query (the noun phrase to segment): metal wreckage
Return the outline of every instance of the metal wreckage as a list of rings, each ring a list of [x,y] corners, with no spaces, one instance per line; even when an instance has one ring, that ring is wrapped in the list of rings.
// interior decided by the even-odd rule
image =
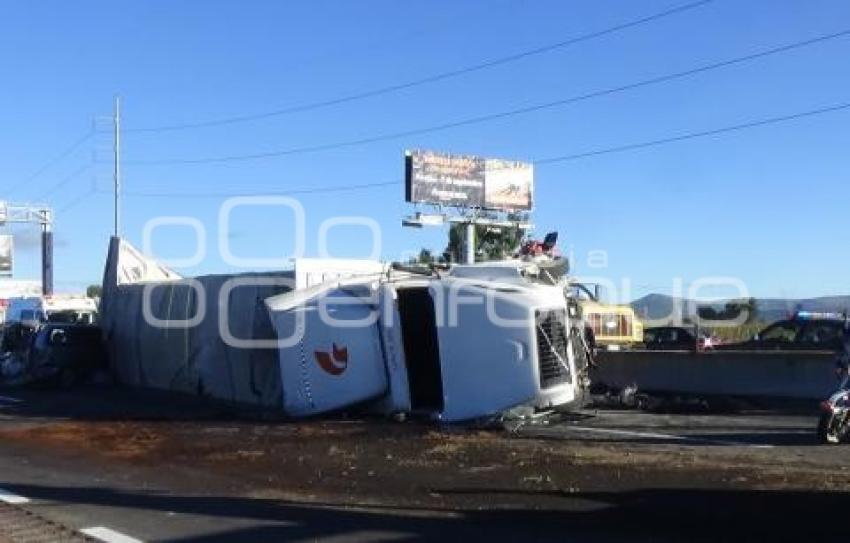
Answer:
[[[114,375],[124,384],[198,394],[232,402],[282,409],[290,417],[304,417],[355,407],[388,414],[413,414],[449,423],[497,415],[516,408],[537,409],[568,408],[582,402],[587,384],[587,366],[590,355],[576,302],[568,296],[566,260],[545,254],[527,254],[515,260],[449,267],[443,270],[388,265],[372,261],[325,259],[294,259],[292,270],[259,274],[212,275],[184,278],[137,251],[123,239],[111,239],[104,277],[101,323]]]

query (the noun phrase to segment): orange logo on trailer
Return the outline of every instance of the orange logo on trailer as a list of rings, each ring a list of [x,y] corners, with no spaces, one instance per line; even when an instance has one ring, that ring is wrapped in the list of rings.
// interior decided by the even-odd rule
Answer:
[[[331,354],[324,351],[315,351],[315,357],[318,364],[324,371],[331,375],[340,375],[346,370],[348,362],[348,352],[346,347],[338,348],[334,342]]]

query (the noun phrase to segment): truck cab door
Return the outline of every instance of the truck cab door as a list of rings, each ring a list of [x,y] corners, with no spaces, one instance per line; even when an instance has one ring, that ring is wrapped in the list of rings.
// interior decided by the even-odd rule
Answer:
[[[437,332],[443,395],[443,408],[439,416],[442,420],[449,422],[492,415],[533,400],[538,390],[535,348],[535,333],[534,316],[526,306],[513,297],[496,294],[493,304],[495,312],[503,319],[525,325],[505,327],[489,318],[482,303],[436,303]],[[435,282],[430,289],[431,296],[436,300],[448,301],[453,294],[472,302],[482,295],[480,288],[472,286],[450,288],[443,282]]]

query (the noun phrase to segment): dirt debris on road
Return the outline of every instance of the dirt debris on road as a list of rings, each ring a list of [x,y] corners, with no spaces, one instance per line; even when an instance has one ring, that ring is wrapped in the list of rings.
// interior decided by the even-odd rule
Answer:
[[[554,435],[475,428],[440,427],[424,422],[397,423],[382,419],[342,418],[334,420],[266,421],[255,418],[227,416],[214,409],[191,408],[158,395],[153,402],[141,392],[109,391],[98,394],[96,403],[84,392],[62,396],[39,396],[19,404],[39,411],[29,414],[24,406],[0,423],[0,439],[41,450],[55,450],[95,459],[109,470],[129,466],[198,470],[233,481],[232,486],[247,494],[264,497],[357,504],[385,504],[436,507],[523,506],[552,507],[587,492],[655,488],[691,488],[769,490],[850,490],[850,473],[833,465],[822,465],[810,459],[813,444],[765,449],[728,446],[702,446],[697,443],[649,443],[638,441],[605,441],[558,430],[569,429],[570,420],[554,424]],[[72,415],[61,420],[45,416],[47,411]]]
[[[564,495],[574,495],[580,491],[651,486],[674,486],[772,489],[850,489],[850,474],[800,465],[788,466],[764,453],[757,455],[712,455],[693,447],[655,447],[545,440],[511,436],[494,431],[443,432],[423,425],[364,420],[275,424],[204,422],[128,422],[82,421],[56,422],[20,429],[0,429],[0,438],[38,446],[77,451],[109,461],[164,467],[186,465],[235,478],[257,495],[304,499],[420,505],[475,505],[486,495],[488,503],[551,505]]]

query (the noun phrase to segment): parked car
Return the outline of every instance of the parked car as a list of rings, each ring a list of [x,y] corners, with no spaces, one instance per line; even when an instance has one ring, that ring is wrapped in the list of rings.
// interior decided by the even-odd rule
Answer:
[[[700,351],[711,350],[720,343],[718,339],[703,330],[699,330],[695,327],[663,326],[665,327],[653,327],[644,330],[642,346],[648,350],[695,350]]]
[[[835,351],[841,349],[842,339],[842,333],[847,321],[843,315],[809,313],[801,312],[792,318],[775,322],[757,334],[751,339],[743,342],[726,344],[716,348],[725,350],[830,350]]]
[[[28,357],[27,370],[32,381],[53,383],[63,387],[67,387],[90,377],[99,370],[104,370],[108,367],[106,352],[103,346],[100,327],[91,325],[59,323],[48,323],[37,330],[30,346]]]
[[[694,333],[683,327],[666,326],[664,327],[654,327],[645,329],[643,333],[643,347],[648,350],[696,350],[698,343]]]

